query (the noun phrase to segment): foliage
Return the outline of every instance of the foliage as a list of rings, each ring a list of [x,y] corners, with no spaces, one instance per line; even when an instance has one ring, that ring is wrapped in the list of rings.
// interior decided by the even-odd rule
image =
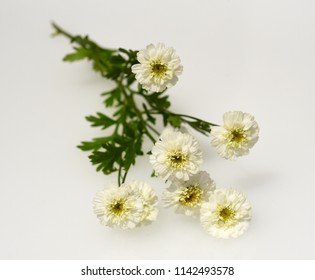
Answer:
[[[156,92],[150,93],[144,89],[138,84],[137,90],[134,90],[135,76],[131,70],[131,66],[137,63],[137,51],[120,48],[118,49],[110,49],[101,47],[93,41],[87,36],[74,36],[62,29],[54,23],[52,23],[55,32],[54,35],[62,35],[68,38],[73,45],[73,52],[65,56],[63,60],[69,62],[73,62],[86,59],[92,62],[93,70],[97,72],[103,77],[115,81],[116,85],[112,90],[101,94],[104,99],[104,106],[116,108],[113,116],[109,116],[102,112],[98,112],[94,115],[87,116],[86,119],[94,127],[99,127],[104,130],[112,127],[112,131],[110,135],[82,142],[78,147],[84,151],[90,151],[89,158],[92,164],[97,166],[97,171],[101,171],[106,175],[114,172],[118,172],[118,185],[121,185],[125,180],[130,167],[136,163],[136,157],[145,154],[142,147],[144,136],[147,136],[154,144],[160,134],[154,127],[156,122],[157,117],[162,117],[164,126],[170,125],[174,127],[180,127],[184,122],[203,134],[208,135],[215,124],[210,123],[194,117],[182,114],[177,114],[169,110],[171,104],[169,100],[169,96],[164,92],[158,93]],[[135,102],[135,96],[140,96],[142,101],[140,105]]]

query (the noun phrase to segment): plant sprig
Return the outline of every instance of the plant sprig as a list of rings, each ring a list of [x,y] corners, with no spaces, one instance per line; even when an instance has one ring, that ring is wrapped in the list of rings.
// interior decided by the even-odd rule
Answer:
[[[62,35],[68,38],[73,45],[74,52],[66,55],[63,60],[69,62],[73,62],[86,59],[92,62],[93,70],[99,73],[103,77],[114,81],[116,84],[115,88],[100,95],[104,98],[104,106],[116,108],[113,117],[98,111],[95,115],[87,116],[86,119],[94,127],[99,127],[104,130],[113,127],[113,131],[111,135],[106,136],[83,142],[77,147],[84,151],[91,151],[89,157],[92,164],[97,166],[97,171],[101,171],[107,175],[117,171],[118,175],[118,184],[119,186],[125,182],[130,167],[135,164],[137,156],[144,155],[143,146],[144,137],[146,137],[154,143],[156,142],[160,134],[155,127],[157,118],[162,118],[164,126],[170,125],[178,129],[184,122],[197,131],[205,135],[209,135],[212,126],[217,125],[189,115],[175,113],[169,110],[171,105],[168,95],[164,92],[156,92],[150,93],[139,84],[136,90],[134,86],[136,79],[131,70],[132,65],[137,64],[137,51],[120,48],[118,49],[110,49],[101,47],[86,36],[73,35],[64,30],[54,23],[51,24],[55,31],[53,35]],[[141,101],[135,102],[135,96],[140,97]]]

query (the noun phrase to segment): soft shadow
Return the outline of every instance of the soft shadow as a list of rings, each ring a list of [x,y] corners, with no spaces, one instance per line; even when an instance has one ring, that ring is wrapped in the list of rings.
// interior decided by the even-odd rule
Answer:
[[[235,181],[235,185],[238,185],[243,187],[244,188],[251,188],[262,187],[272,186],[276,180],[277,181],[280,177],[278,176],[280,175],[275,172],[271,171],[264,171],[266,172],[262,172],[254,174],[247,174],[246,176],[239,178]]]

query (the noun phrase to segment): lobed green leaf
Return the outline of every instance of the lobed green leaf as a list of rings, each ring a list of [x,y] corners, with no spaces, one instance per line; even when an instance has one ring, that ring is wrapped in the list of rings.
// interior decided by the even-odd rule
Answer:
[[[97,112],[97,116],[88,116],[87,115],[86,120],[92,123],[92,125],[90,126],[94,127],[101,126],[103,130],[104,129],[105,129],[116,123],[116,121],[110,118],[104,114],[99,112]]]

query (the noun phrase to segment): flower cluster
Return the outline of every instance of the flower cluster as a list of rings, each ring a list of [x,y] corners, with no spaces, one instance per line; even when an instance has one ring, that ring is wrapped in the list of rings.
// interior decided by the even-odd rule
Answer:
[[[232,188],[226,189],[216,189],[216,185],[207,172],[199,170],[202,163],[202,154],[197,140],[185,129],[180,130],[168,127],[161,134],[151,150],[150,161],[156,176],[171,182],[170,186],[164,191],[162,199],[165,207],[173,207],[177,213],[181,213],[188,216],[199,217],[201,224],[210,235],[219,238],[237,237],[244,233],[248,226],[251,218],[251,207],[245,195]],[[132,228],[155,220],[158,212],[156,208],[157,198],[151,187],[143,183],[133,182],[129,184],[124,183],[119,188],[115,187],[98,192],[94,201],[94,211],[100,220],[102,224],[113,227],[119,227],[123,229]],[[174,85],[178,80],[177,76],[183,71],[180,61],[173,48],[168,48],[160,43],[155,46],[151,44],[137,53],[138,64],[134,64],[131,68],[137,80],[145,90],[155,92],[161,92]],[[223,126],[212,126],[210,133],[213,138],[211,143],[221,157],[227,159],[234,159],[247,154],[257,141],[259,132],[258,124],[250,114],[239,111],[232,111],[223,114]]]
[[[163,193],[164,207],[174,207],[175,211],[190,216],[199,217],[202,225],[212,236],[219,238],[237,237],[244,233],[248,226],[251,216],[251,207],[245,195],[234,189],[216,189],[216,185],[207,172],[199,170],[199,165],[196,164],[195,155],[198,155],[198,162],[201,162],[201,152],[196,140],[191,135],[175,130],[172,131],[168,128],[161,136],[159,140],[152,149],[152,154],[150,160],[156,174],[164,179],[166,178],[170,180],[171,184]],[[174,151],[174,146],[177,154],[185,154],[186,156],[170,158],[166,155]],[[174,143],[181,143],[182,138],[192,138],[191,141],[185,142],[186,146],[175,145]],[[188,169],[189,166],[193,166],[196,168]],[[165,178],[165,174],[170,175]],[[183,150],[191,152],[183,152]],[[182,176],[184,171],[185,176]]]
[[[107,226],[116,228],[117,227],[124,229],[129,229],[149,224],[156,220],[158,214],[158,210],[156,207],[158,199],[152,187],[145,183],[136,181],[134,181],[127,184],[123,184],[118,188],[117,186],[113,185],[103,190],[97,192],[93,202],[94,206],[94,212],[97,216],[102,224]]]
[[[112,116],[100,112],[86,117],[93,127],[99,127],[104,130],[111,127],[112,134],[82,142],[78,147],[84,151],[90,151],[89,159],[96,169],[106,175],[117,172],[118,182],[96,193],[93,203],[95,213],[103,225],[116,228],[129,229],[149,224],[156,220],[158,213],[157,205],[158,199],[152,187],[145,183],[137,181],[127,182],[126,178],[131,166],[135,164],[138,156],[150,154],[149,160],[152,165],[155,175],[170,183],[163,193],[162,201],[165,207],[173,207],[177,213],[199,218],[202,225],[211,236],[222,238],[238,237],[247,229],[251,216],[251,207],[244,194],[232,188],[224,189],[218,188],[207,172],[201,170],[202,154],[198,142],[188,131],[187,126],[207,136],[212,137],[211,144],[221,157],[233,160],[248,153],[258,140],[259,126],[252,115],[239,111],[226,112],[223,116],[223,125],[219,125],[185,114],[181,114],[171,111],[169,97],[164,91],[174,86],[183,70],[180,59],[173,48],[167,47],[162,43],[151,44],[139,51],[123,49],[110,49],[101,47],[87,36],[72,35],[53,23],[55,35],[62,35],[69,39],[74,46],[74,51],[64,57],[64,61],[72,62],[85,59],[92,62],[94,70],[104,77],[113,81],[116,85],[112,90],[102,93],[105,106],[116,108]],[[151,151],[145,151],[143,144],[146,136],[154,145]],[[155,126],[159,117],[163,122],[165,129],[161,134]]]

